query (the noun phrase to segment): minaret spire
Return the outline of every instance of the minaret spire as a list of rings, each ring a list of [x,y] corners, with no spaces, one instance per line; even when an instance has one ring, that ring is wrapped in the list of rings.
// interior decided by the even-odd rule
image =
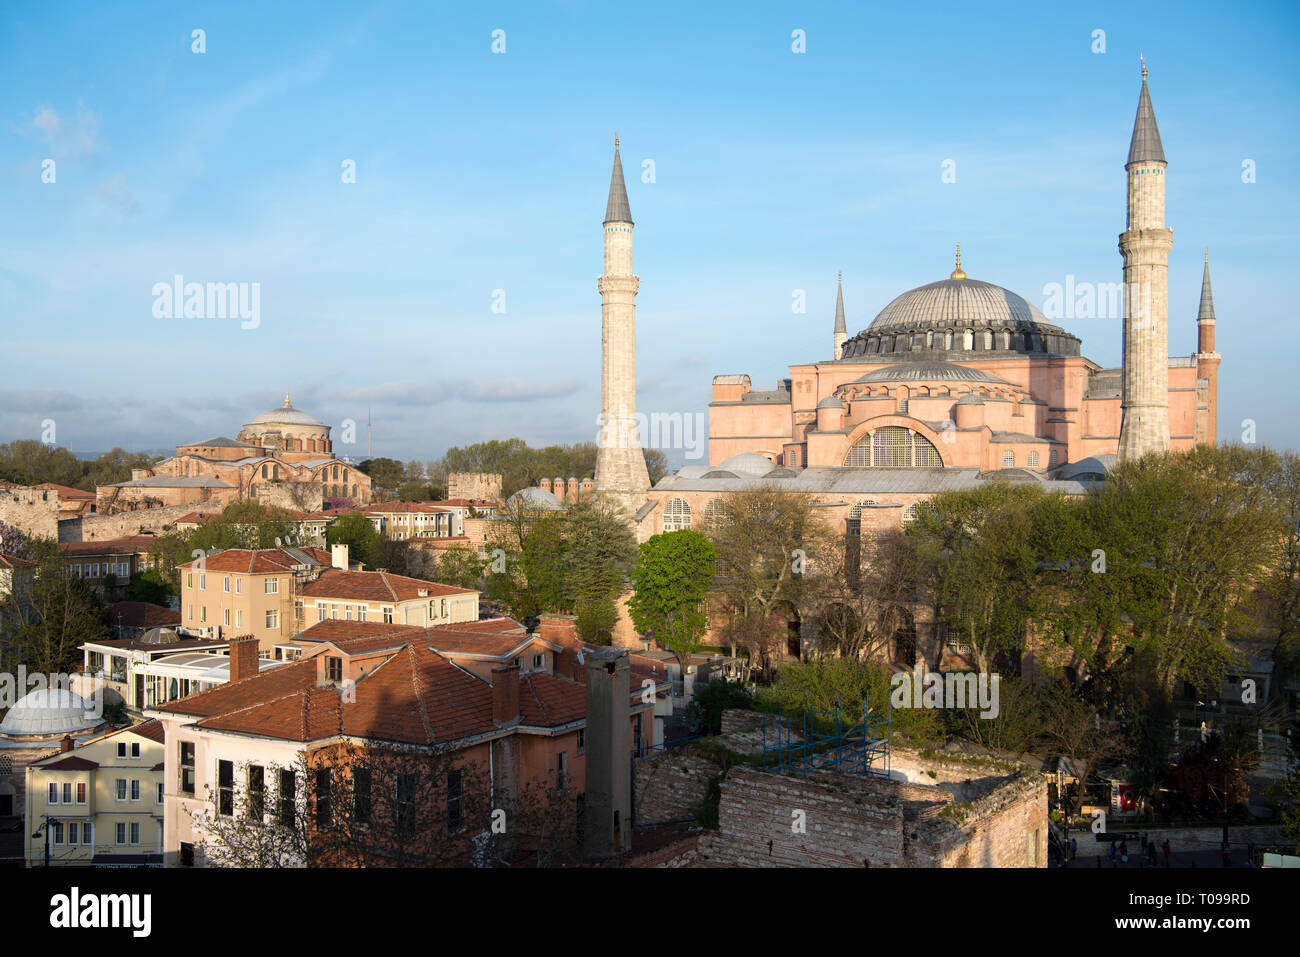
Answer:
[[[1217,444],[1217,371],[1221,361],[1221,355],[1215,351],[1215,331],[1216,319],[1209,271],[1207,247],[1205,254],[1205,262],[1197,324],[1198,328],[1198,349],[1196,355],[1198,384],[1197,389],[1196,440],[1199,444]]]
[[[633,223],[627,198],[616,135],[613,169],[604,223],[604,270],[597,283],[601,298],[601,407],[595,480],[595,490],[609,497],[625,510],[630,523],[646,501],[650,483],[640,440],[636,400],[636,297],[640,282],[633,270]]]
[[[1167,169],[1143,64],[1143,78],[1127,163],[1127,227],[1118,240],[1124,265],[1125,311],[1123,331],[1122,390],[1118,459],[1122,462],[1171,448],[1169,409],[1168,255],[1172,247],[1172,232],[1165,223],[1165,174]]]
[[[612,222],[633,224],[628,201],[619,151],[618,138],[616,133],[615,140],[615,152],[606,212],[604,223]]]
[[[833,359],[837,360],[842,357],[843,347],[847,340],[847,333],[842,290],[842,271],[839,271],[837,283],[837,297],[835,314]]]

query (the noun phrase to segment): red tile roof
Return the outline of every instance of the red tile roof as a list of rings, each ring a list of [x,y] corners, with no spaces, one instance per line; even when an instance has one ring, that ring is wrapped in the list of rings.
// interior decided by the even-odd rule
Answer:
[[[250,574],[273,574],[289,572],[303,563],[300,558],[283,548],[253,550],[245,549],[228,549],[206,556],[204,560],[204,570],[211,572],[232,572]],[[294,550],[306,554],[319,565],[328,566],[331,561],[330,553],[314,547],[306,547]],[[178,566],[187,569],[192,568],[198,559]]]
[[[179,625],[181,621],[180,611],[175,611],[162,606],[146,602],[132,601],[122,601],[109,604],[108,609],[111,623],[117,626],[146,628]]]
[[[165,743],[165,735],[164,728],[161,722],[154,719],[127,729],[136,734],[150,739],[161,744]]]
[[[16,568],[35,567],[38,563],[33,560],[28,559],[17,556],[4,554],[0,554],[0,567],[13,569]]]
[[[553,727],[584,719],[586,714],[586,695],[585,684],[544,673],[532,673],[521,676],[520,703],[523,724],[538,727]]]
[[[366,506],[361,510],[366,514],[385,513],[425,513],[432,514],[445,513],[449,511],[426,502],[387,502],[385,503],[377,503]]]
[[[41,483],[32,487],[46,489],[55,490],[60,500],[83,501],[96,501],[96,493],[53,483]]]
[[[302,597],[319,598],[334,598],[378,602],[391,601],[395,602],[455,595],[474,594],[474,590],[454,587],[385,572],[343,571],[339,569],[328,569],[315,580],[304,585],[300,590]]]
[[[110,555],[147,554],[157,540],[153,535],[136,535],[110,539],[76,542],[58,542],[59,549],[66,555],[80,557]]]
[[[91,770],[100,767],[98,762],[77,756],[68,756],[48,764],[39,764],[38,766],[45,770]]]
[[[399,624],[388,624],[372,621],[363,622],[354,620],[336,619],[326,619],[315,624],[294,636],[293,640],[311,643],[326,641],[341,643],[381,636],[404,636],[414,641],[414,636],[422,636],[426,630],[422,626]]]

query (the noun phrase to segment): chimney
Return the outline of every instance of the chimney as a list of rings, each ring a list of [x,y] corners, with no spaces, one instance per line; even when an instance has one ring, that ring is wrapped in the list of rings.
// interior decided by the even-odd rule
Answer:
[[[629,849],[631,836],[631,756],[632,748],[630,693],[630,658],[627,649],[599,648],[585,655],[586,683],[586,791],[584,818],[585,856],[589,859],[601,859],[619,855]]]
[[[550,613],[544,613],[539,616],[539,624],[537,630],[538,636],[545,640],[562,643],[576,641],[576,616]]]
[[[519,667],[513,664],[493,668],[491,688],[492,694],[493,722],[499,727],[506,727],[517,723],[521,716],[519,697]]]
[[[332,562],[332,567],[338,569],[345,571],[349,570],[349,546],[343,542],[332,546],[331,550]]]
[[[259,671],[259,663],[258,642],[255,636],[249,635],[233,637],[229,643],[230,673],[230,684],[235,683],[257,675]]]
[[[65,735],[60,742],[60,752],[64,753],[72,751],[74,748],[74,739],[69,735]]]

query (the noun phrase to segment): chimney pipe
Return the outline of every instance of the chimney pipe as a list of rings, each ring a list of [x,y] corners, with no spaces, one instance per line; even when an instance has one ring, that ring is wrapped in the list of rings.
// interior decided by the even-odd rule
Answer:
[[[349,546],[345,543],[339,543],[333,545],[331,549],[331,563],[333,568],[340,569],[344,571],[349,570]]]
[[[74,739],[69,735],[65,735],[60,742],[60,753],[73,751],[74,747]]]

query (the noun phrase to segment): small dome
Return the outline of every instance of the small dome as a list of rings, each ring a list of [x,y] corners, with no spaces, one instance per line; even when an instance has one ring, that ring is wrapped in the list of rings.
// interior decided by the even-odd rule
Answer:
[[[764,456],[750,452],[748,453],[739,453],[726,459],[717,466],[720,469],[757,476],[765,475],[773,469],[773,462]]]
[[[0,734],[13,737],[76,734],[92,730],[104,722],[103,715],[80,696],[67,689],[54,688],[32,691],[17,702],[0,722]]]
[[[562,510],[564,506],[560,499],[550,492],[534,486],[530,486],[520,490],[509,497],[504,505],[510,510],[519,509]]]
[[[727,470],[716,469],[703,473],[700,477],[708,479],[735,479],[740,477],[733,472]]]
[[[817,404],[816,409],[831,408],[844,409],[844,402],[837,396],[828,396]]]
[[[966,394],[956,401],[956,405],[981,405],[985,404],[983,398],[974,394]]]

